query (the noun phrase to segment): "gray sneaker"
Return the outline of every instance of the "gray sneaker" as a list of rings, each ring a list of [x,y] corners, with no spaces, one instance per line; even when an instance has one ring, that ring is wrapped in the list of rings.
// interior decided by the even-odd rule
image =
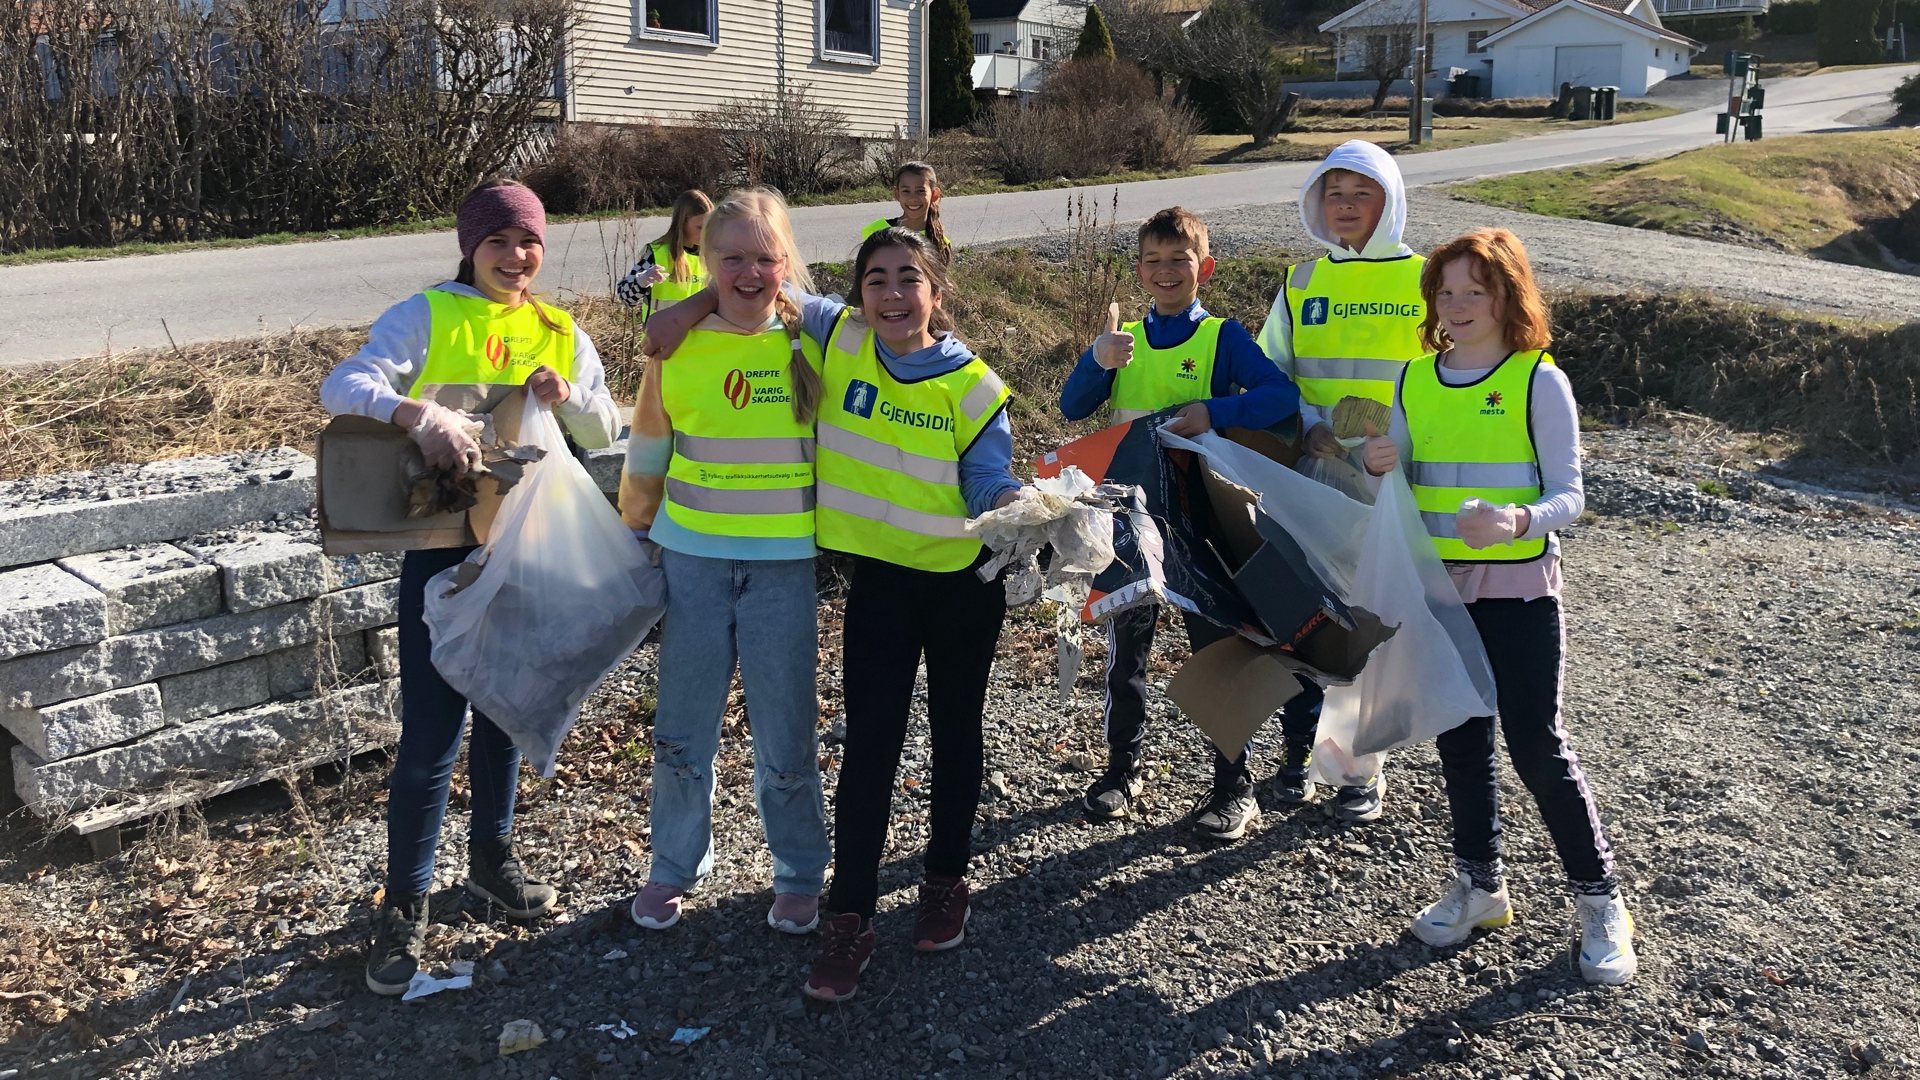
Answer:
[[[1336,789],[1335,798],[1329,803],[1329,813],[1337,820],[1349,823],[1368,823],[1378,820],[1382,814],[1382,801],[1387,785],[1384,774],[1377,774],[1364,785],[1356,786],[1341,786]]]
[[[1244,836],[1249,826],[1260,817],[1260,809],[1250,788],[1216,788],[1193,819],[1193,827],[1198,835],[1209,840],[1222,841],[1237,840]]]
[[[1132,801],[1138,798],[1144,789],[1144,778],[1140,771],[1130,762],[1116,760],[1091,787],[1083,801],[1084,808],[1093,817],[1110,820],[1125,817],[1129,812]]]
[[[496,849],[484,851],[481,845],[475,845],[470,854],[469,874],[463,886],[468,893],[515,919],[531,919],[552,910],[556,900],[556,891],[552,886],[527,876],[518,859],[512,854],[511,845],[503,845]]]

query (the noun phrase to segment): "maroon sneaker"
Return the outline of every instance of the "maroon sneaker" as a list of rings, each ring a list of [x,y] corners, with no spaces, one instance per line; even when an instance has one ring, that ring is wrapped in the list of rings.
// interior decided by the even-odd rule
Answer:
[[[827,921],[824,947],[812,964],[803,992],[814,999],[834,1003],[843,1002],[855,996],[860,976],[868,966],[875,947],[875,934],[858,913],[838,914]]]
[[[914,948],[924,952],[944,951],[960,945],[965,940],[965,928],[970,915],[969,895],[966,884],[962,878],[930,876],[921,884],[913,934]]]

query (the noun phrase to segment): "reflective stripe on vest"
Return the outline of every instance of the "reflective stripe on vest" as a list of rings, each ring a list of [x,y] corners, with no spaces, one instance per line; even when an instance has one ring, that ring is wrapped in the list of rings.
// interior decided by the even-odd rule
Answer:
[[[1360,396],[1392,405],[1394,386],[1407,362],[1426,352],[1419,338],[1424,311],[1419,284],[1424,259],[1418,255],[1382,261],[1322,259],[1295,265],[1289,272],[1285,286],[1291,323],[1295,379],[1305,403],[1329,408],[1345,396]]]
[[[965,569],[980,553],[980,542],[966,535],[967,507],[959,485],[959,460],[1011,398],[1003,382],[978,357],[952,372],[910,383],[897,382],[880,362],[871,328],[850,308],[832,331],[825,357],[825,390],[818,423],[817,543],[825,547],[933,572]]]
[[[675,281],[672,277],[674,263],[671,248],[667,243],[656,241],[650,247],[654,261],[669,277],[651,287],[652,302],[655,311],[698,293],[705,286],[707,278],[701,256],[693,252],[684,252],[688,275],[687,281]]]
[[[812,426],[793,419],[790,364],[795,355],[787,330],[778,326],[749,336],[720,329],[695,328],[659,371],[662,404],[673,425],[674,448],[667,472],[662,513],[690,531],[712,536],[795,539],[812,537],[814,529],[814,444]],[[818,369],[818,351],[803,339],[803,358]]]
[[[1530,390],[1535,368],[1553,359],[1542,351],[1514,352],[1484,378],[1468,385],[1450,386],[1439,381],[1436,356],[1428,355],[1408,364],[1399,391],[1412,450],[1406,471],[1415,500],[1440,557],[1454,562],[1523,562],[1539,558],[1548,550],[1545,537],[1473,549],[1458,537],[1457,511],[1468,498],[1479,498],[1495,506],[1533,504],[1544,490],[1529,425]]]
[[[1115,371],[1109,401],[1116,423],[1131,420],[1174,406],[1211,397],[1212,374],[1223,318],[1207,317],[1200,322],[1186,341],[1170,348],[1154,349],[1148,342],[1143,321],[1125,324],[1122,329],[1134,337],[1134,355],[1130,364]]]
[[[565,312],[550,306],[526,303],[510,308],[487,299],[434,289],[424,291],[431,314],[428,347],[421,371],[407,394],[410,398],[437,400],[445,387],[520,386],[538,366],[547,365],[571,382],[575,377],[575,344],[572,319]],[[551,329],[540,319],[542,310],[559,330]]]

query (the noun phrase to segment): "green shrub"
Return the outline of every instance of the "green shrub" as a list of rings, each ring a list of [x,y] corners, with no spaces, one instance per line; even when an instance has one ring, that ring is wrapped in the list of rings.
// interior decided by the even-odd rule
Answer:
[[[1765,16],[1765,28],[1769,33],[1783,35],[1805,35],[1815,33],[1819,25],[1820,5],[1818,0],[1788,0],[1788,2],[1772,4]]]
[[[1920,116],[1920,73],[1907,78],[1900,83],[1893,92],[1892,99],[1900,114],[1904,116]]]

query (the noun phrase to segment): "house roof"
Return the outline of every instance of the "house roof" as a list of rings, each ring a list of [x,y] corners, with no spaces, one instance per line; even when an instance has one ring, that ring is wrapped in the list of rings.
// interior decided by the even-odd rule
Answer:
[[[1376,25],[1356,18],[1363,12],[1389,2],[1404,4],[1405,0],[1362,0],[1318,26],[1319,32],[1329,32],[1355,21],[1359,26]],[[1551,0],[1542,0],[1541,4],[1530,3],[1526,0],[1479,0],[1491,8],[1500,10],[1517,20],[1524,18]],[[1390,24],[1399,24],[1408,20],[1397,17],[1389,21]],[[1633,0],[1617,0],[1617,2],[1629,3]],[[1444,20],[1430,20],[1436,22]]]
[[[1523,27],[1531,25],[1562,10],[1584,11],[1617,21],[1624,27],[1646,36],[1660,38],[1696,51],[1704,49],[1703,43],[1627,15],[1623,9],[1614,7],[1605,0],[1557,0],[1491,34],[1480,43],[1483,49],[1494,45]]]
[[[1017,19],[1027,4],[1027,0],[968,0],[970,19],[983,20]]]

